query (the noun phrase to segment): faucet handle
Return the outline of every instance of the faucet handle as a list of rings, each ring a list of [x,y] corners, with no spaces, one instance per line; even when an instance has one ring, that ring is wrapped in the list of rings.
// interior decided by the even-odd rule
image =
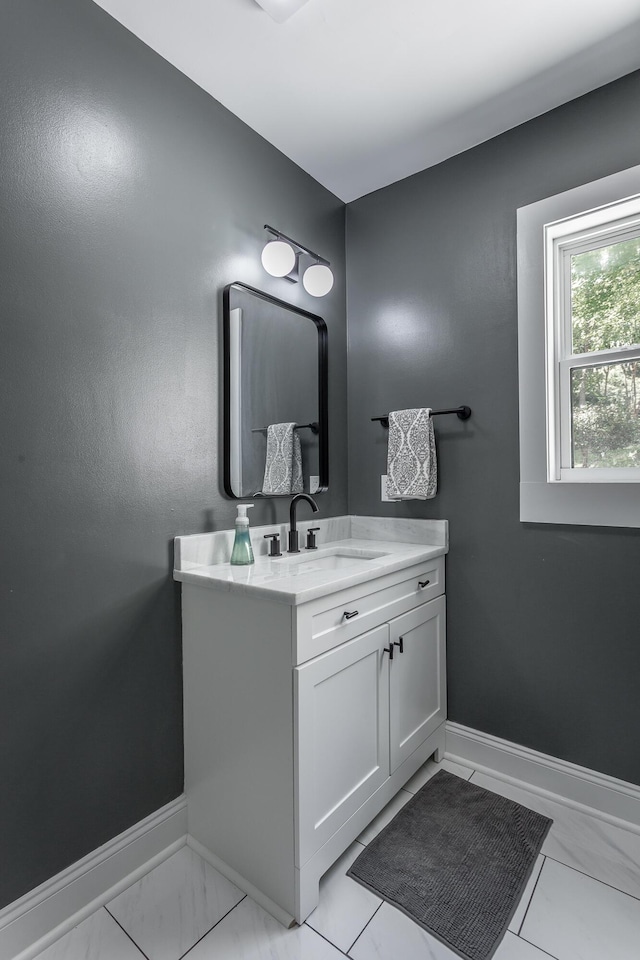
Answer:
[[[311,550],[317,549],[316,536],[316,532],[320,530],[320,527],[313,528],[308,528],[307,532],[306,549]]]
[[[280,538],[279,533],[271,533],[273,534],[264,535],[264,539],[267,539],[271,541],[269,545],[269,557],[278,557],[282,556],[280,549]]]

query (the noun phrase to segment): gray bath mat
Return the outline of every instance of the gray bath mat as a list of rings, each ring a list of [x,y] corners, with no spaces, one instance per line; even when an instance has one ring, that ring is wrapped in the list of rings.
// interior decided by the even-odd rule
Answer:
[[[348,875],[404,912],[430,933],[466,960],[488,960],[494,953],[508,927],[552,821],[523,806],[441,770],[406,804],[391,822],[374,838],[349,869]]]

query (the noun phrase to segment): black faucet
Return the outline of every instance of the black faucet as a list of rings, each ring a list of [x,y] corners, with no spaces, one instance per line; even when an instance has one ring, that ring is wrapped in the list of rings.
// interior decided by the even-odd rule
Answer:
[[[310,504],[314,513],[319,509],[314,499],[307,494],[301,493],[293,497],[290,506],[290,530],[288,536],[288,553],[300,553],[299,546],[299,535],[296,528],[296,506],[299,501],[304,500]]]

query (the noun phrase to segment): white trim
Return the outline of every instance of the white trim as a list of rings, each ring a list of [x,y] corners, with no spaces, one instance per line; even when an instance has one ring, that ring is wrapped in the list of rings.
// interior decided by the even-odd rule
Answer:
[[[548,360],[551,353],[545,346],[553,334],[545,320],[545,315],[554,304],[554,294],[549,279],[553,259],[544,243],[545,229],[563,230],[562,220],[571,220],[586,210],[594,220],[611,215],[611,204],[617,204],[621,197],[628,198],[619,205],[618,214],[628,213],[623,204],[640,195],[640,165],[520,208],[517,212],[519,407],[520,435],[520,521],[527,522],[640,527],[640,483],[623,476],[610,483],[594,482],[596,476],[553,482],[560,479],[558,459],[560,452],[556,425],[547,414],[547,406],[556,395],[559,387],[558,372]],[[584,221],[590,230],[594,224]]]
[[[640,834],[640,786],[626,782],[458,724],[446,721],[446,758],[502,780],[511,782],[573,808],[636,833]]]
[[[547,351],[548,482],[640,482],[640,468],[622,469],[613,468],[583,469],[571,468],[573,421],[571,385],[571,375],[574,370],[617,365],[627,361],[640,359],[640,346],[636,344],[577,354],[573,351],[573,334],[571,276],[571,260],[574,255],[637,238],[640,234],[640,195],[618,204],[613,204],[557,223],[544,225],[546,255],[545,264]],[[620,221],[614,214],[618,209],[634,211],[633,221]],[[593,221],[594,215],[602,229],[595,231],[584,230],[584,223]]]
[[[638,228],[640,224],[640,217],[638,209],[638,193],[634,192],[626,198],[601,205],[593,209],[569,215],[546,225],[545,230],[551,240],[560,240],[563,244],[584,245],[580,249],[588,250],[611,244],[610,237],[632,238],[638,235]],[[566,193],[577,192],[584,188],[577,188]],[[597,185],[600,181],[593,181],[589,186]]]
[[[0,911],[0,960],[29,960],[140,878],[186,843],[187,813],[186,798],[182,795],[144,819]]]
[[[241,875],[190,835],[187,836],[187,844],[191,849],[206,861],[228,880],[233,883],[272,916],[288,929],[295,924],[295,919]]]
[[[564,482],[579,483],[599,482],[606,483],[623,483],[640,482],[640,468],[626,468],[622,467],[612,468],[603,468],[590,467],[586,468],[560,468],[560,480]]]

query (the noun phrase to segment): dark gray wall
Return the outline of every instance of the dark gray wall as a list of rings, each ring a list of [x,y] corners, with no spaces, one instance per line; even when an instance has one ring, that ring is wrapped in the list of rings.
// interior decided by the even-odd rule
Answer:
[[[347,214],[349,353],[349,509],[353,513],[449,518],[451,545],[447,563],[449,716],[457,722],[639,784],[640,754],[636,740],[640,724],[640,530],[520,524],[519,499],[516,267],[516,208],[640,162],[640,73],[635,73],[437,166],[348,205]],[[465,424],[453,417],[437,419],[441,490],[433,502],[396,505],[380,503],[380,476],[386,469],[386,437],[382,426],[369,420],[392,409],[414,406],[448,407],[461,404],[473,407],[473,418]]]
[[[331,491],[319,498],[323,516],[346,512],[345,424],[344,205],[88,0],[4,0],[0,26],[0,404],[0,907],[174,798],[183,788],[179,592],[171,578],[173,536],[232,526],[236,507],[221,494],[220,320],[222,287],[238,279],[324,314],[329,330],[331,401]],[[265,274],[258,263],[267,221],[334,261],[337,286],[322,302]],[[263,503],[252,512],[252,523],[285,520],[285,505]]]

